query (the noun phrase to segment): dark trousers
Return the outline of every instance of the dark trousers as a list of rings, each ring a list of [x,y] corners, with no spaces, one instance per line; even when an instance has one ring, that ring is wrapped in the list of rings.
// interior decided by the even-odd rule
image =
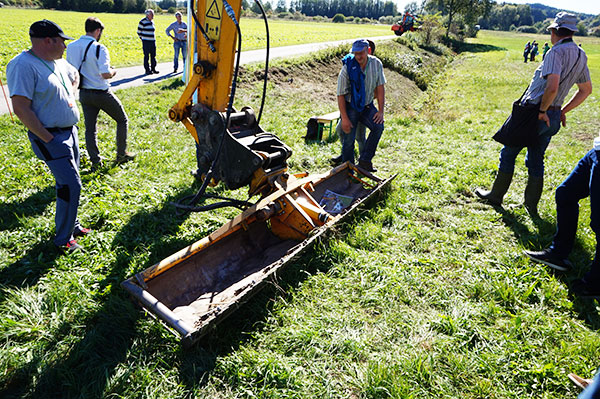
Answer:
[[[79,172],[79,164],[80,160],[77,131],[76,127],[53,133],[54,137],[49,143],[45,143],[32,133],[27,133],[35,155],[46,163],[55,179],[57,201],[56,205],[55,224],[56,233],[54,241],[55,245],[61,246],[73,239],[73,231],[77,224],[77,217],[81,188],[81,182]]]
[[[156,70],[156,45],[155,41],[151,40],[142,40],[144,57],[144,67],[146,72],[148,73]]]
[[[116,137],[116,142],[117,156],[121,156],[125,155],[127,143],[128,123],[128,119],[124,109],[118,98],[109,90],[104,91],[98,90],[81,89],[80,94],[80,100],[85,120],[85,133],[86,149],[92,163],[98,163],[101,159],[98,147],[97,138],[97,118],[101,109],[117,122]]]
[[[373,121],[373,117],[378,112],[373,103],[366,105],[362,112],[358,112],[352,107],[350,103],[346,102],[346,112],[353,126],[350,132],[346,134],[342,144],[342,162],[349,161],[354,164],[354,145],[356,134],[356,127],[359,122],[366,126],[370,131],[364,146],[363,152],[360,155],[360,160],[371,162],[376,150],[384,128],[384,124],[378,124]]]
[[[556,190],[557,220],[557,231],[550,249],[559,257],[566,258],[573,248],[577,230],[579,210],[579,200],[590,196],[591,216],[590,226],[596,235],[596,253],[590,271],[584,276],[587,282],[593,284],[600,283],[600,247],[598,243],[598,234],[600,230],[600,166],[598,160],[600,154],[595,150],[591,150],[581,159],[568,177]]]

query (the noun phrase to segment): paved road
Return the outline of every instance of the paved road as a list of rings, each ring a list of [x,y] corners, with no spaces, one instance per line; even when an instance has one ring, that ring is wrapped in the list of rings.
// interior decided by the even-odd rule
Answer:
[[[116,76],[111,81],[111,89],[118,90],[153,83],[174,77],[181,76],[181,72],[174,74],[172,70],[172,62],[162,63],[157,65],[157,70],[162,73],[154,75],[145,75],[143,65],[130,67],[118,68]],[[272,48],[270,50],[270,59],[285,58],[308,54],[325,48],[353,42],[355,39],[344,40],[288,46]],[[264,61],[266,54],[266,49],[241,52],[241,64],[245,64]],[[0,115],[8,113],[7,103],[2,94],[0,100]],[[392,39],[397,36],[387,36],[373,37],[368,39],[375,41]],[[7,86],[3,86],[6,95],[10,96]],[[140,50],[140,59],[142,54]]]

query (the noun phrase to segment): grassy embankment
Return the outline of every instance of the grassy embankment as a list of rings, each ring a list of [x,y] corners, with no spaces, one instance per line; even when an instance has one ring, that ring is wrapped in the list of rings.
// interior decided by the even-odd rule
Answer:
[[[73,397],[169,397],[496,398],[572,398],[576,394],[566,378],[568,370],[588,376],[597,366],[600,353],[598,303],[571,299],[567,283],[583,271],[594,245],[589,225],[589,201],[583,201],[577,245],[571,258],[580,268],[570,276],[553,275],[546,268],[530,263],[520,252],[525,248],[541,248],[552,238],[554,218],[553,190],[590,146],[598,130],[598,100],[595,94],[569,117],[569,125],[553,141],[547,157],[547,184],[540,209],[543,221],[535,225],[520,207],[496,210],[475,200],[471,189],[492,182],[499,148],[489,137],[506,116],[511,102],[524,90],[536,65],[522,63],[520,54],[526,35],[482,32],[455,61],[429,84],[428,91],[408,108],[390,104],[384,137],[375,160],[382,176],[398,173],[393,190],[381,204],[356,216],[331,239],[300,260],[287,275],[240,310],[195,348],[184,350],[165,327],[137,311],[118,286],[118,282],[209,233],[237,212],[228,210],[178,218],[168,202],[191,192],[189,170],[194,166],[193,145],[184,129],[168,121],[165,113],[182,91],[174,81],[119,92],[131,119],[131,148],[141,155],[132,163],[92,175],[84,164],[81,221],[96,231],[82,242],[88,252],[66,257],[55,255],[49,242],[52,235],[54,196],[51,177],[33,156],[23,132],[10,123],[8,116],[0,117],[0,174],[2,180],[0,218],[0,368],[2,396],[15,395]],[[291,170],[326,171],[328,158],[339,151],[339,144],[305,145],[301,139],[308,116],[335,108],[334,98],[311,94],[303,84],[322,67],[316,62],[290,82],[270,86],[264,128],[277,134],[294,149]],[[525,174],[522,155],[506,205],[520,203]],[[600,80],[598,42],[585,38],[583,46],[589,54],[593,79]],[[102,119],[100,134],[102,152],[114,152],[113,125]],[[260,98],[252,84],[245,84],[237,100],[257,106]]]
[[[23,9],[6,7],[0,9],[0,41],[2,45],[0,52],[0,71],[4,74],[7,63],[21,51],[30,47],[28,30],[31,23],[44,18],[58,23],[65,32],[72,37],[77,38],[84,34],[84,22],[88,16],[97,16],[104,23],[106,28],[101,39],[102,43],[106,45],[110,53],[112,64],[117,67],[141,64],[143,58],[140,41],[136,33],[139,20],[143,18],[143,14],[127,14],[68,12],[64,11]],[[269,25],[272,47],[361,37],[392,35],[389,25],[360,25],[270,20]],[[264,48],[266,35],[263,21],[258,19],[242,18],[240,22],[243,38],[243,50]],[[176,19],[170,14],[155,15],[157,43],[157,61],[164,62],[172,60],[173,54],[172,40],[166,36],[165,29]]]

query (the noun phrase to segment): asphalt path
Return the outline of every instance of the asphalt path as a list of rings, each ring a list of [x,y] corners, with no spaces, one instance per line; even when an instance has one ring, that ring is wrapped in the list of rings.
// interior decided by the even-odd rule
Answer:
[[[118,68],[115,77],[110,81],[112,90],[116,91],[122,89],[155,83],[167,79],[182,75],[181,70],[177,73],[173,73],[173,66],[171,62],[157,64],[157,70],[161,73],[150,75],[146,75],[142,65],[122,68]],[[329,47],[337,46],[343,44],[352,43],[355,39],[346,39],[344,40],[277,47],[270,49],[269,59],[288,58],[308,54]],[[266,55],[266,49],[243,51],[240,58],[241,65],[258,62],[264,62]],[[9,111],[7,102],[3,93],[0,99],[0,115],[6,114]],[[395,35],[387,36],[372,37],[367,39],[375,41],[388,40],[396,37]],[[4,94],[9,98],[10,94],[6,85],[2,86]],[[140,58],[142,58],[142,53],[140,49]]]

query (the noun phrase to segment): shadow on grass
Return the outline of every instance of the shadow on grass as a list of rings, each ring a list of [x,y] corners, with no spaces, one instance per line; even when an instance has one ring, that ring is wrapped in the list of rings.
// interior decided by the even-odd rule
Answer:
[[[56,197],[56,191],[54,186],[49,186],[41,190],[36,192],[25,199],[18,201],[4,203],[0,204],[0,231],[10,230],[20,226],[21,224],[18,217],[28,217],[41,214],[48,205],[50,203],[55,201]]]
[[[63,359],[59,357],[52,363],[47,356],[36,356],[19,370],[15,370],[0,393],[0,397],[21,397],[27,395],[34,397],[53,398],[79,397],[92,398],[103,397],[117,366],[125,362],[134,340],[138,335],[136,323],[140,315],[139,309],[134,306],[119,284],[127,277],[131,260],[142,252],[152,253],[148,263],[152,264],[190,243],[180,239],[169,240],[168,237],[174,235],[186,217],[178,217],[170,202],[182,196],[193,193],[191,188],[166,200],[161,208],[153,211],[141,211],[131,217],[128,223],[122,227],[113,240],[111,248],[116,254],[116,259],[111,265],[107,266],[108,272],[99,283],[97,302],[101,303],[97,310],[90,314],[82,313],[86,320],[76,319],[75,323],[85,325],[84,335],[67,350]],[[48,269],[54,263],[51,260],[44,262],[43,270]],[[16,276],[27,276],[28,272],[24,263],[23,270]],[[43,253],[43,243],[31,250]],[[49,348],[42,346],[36,351],[43,352]],[[61,341],[62,337],[52,337]],[[43,273],[37,272],[37,277]],[[20,277],[13,277],[14,281]]]
[[[502,217],[503,222],[511,229],[521,244],[526,248],[533,250],[540,250],[549,246],[553,239],[556,229],[555,224],[546,221],[539,217],[532,219],[537,228],[537,231],[530,231],[528,227],[519,221],[517,217],[511,212],[499,206],[494,206],[495,209]],[[592,299],[577,298],[572,293],[570,288],[574,279],[580,277],[588,270],[588,266],[582,266],[585,262],[577,262],[572,272],[566,273],[555,272],[549,268],[550,271],[553,271],[557,279],[564,283],[569,288],[569,292],[574,306],[574,310],[578,313],[579,318],[587,323],[588,327],[594,330],[600,330],[600,315],[598,311],[596,302]],[[587,258],[587,254],[580,239],[577,238],[571,256],[581,259]],[[540,267],[546,267],[541,264]]]
[[[496,51],[505,51],[508,49],[504,47],[500,47],[488,44],[463,42],[450,38],[443,38],[443,42],[454,51],[458,53],[468,52],[475,53],[487,52]]]

